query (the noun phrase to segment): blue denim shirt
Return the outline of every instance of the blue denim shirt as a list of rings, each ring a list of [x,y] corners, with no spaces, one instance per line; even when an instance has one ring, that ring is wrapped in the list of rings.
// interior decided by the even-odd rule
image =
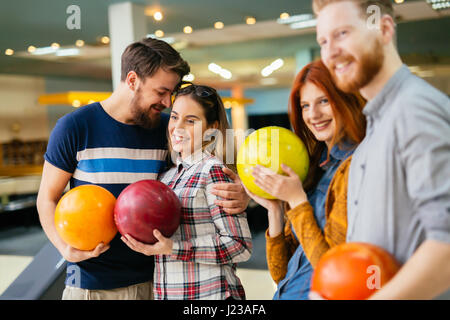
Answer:
[[[300,243],[295,252],[289,261],[285,278],[278,283],[277,290],[273,298],[275,300],[307,300],[310,289],[310,281],[313,273],[313,269],[303,250]],[[313,208],[316,221],[323,231],[325,223],[325,203],[328,188],[336,170],[343,161],[353,153],[354,149],[350,144],[344,144],[341,149],[336,145],[331,149],[329,162],[321,167],[325,171],[315,189],[307,193],[308,200]],[[321,156],[321,164],[327,159],[327,149],[325,149]],[[296,236],[293,227],[291,232]]]

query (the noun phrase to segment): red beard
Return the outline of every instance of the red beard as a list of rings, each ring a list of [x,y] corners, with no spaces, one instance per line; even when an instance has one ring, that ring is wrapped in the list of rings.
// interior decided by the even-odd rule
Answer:
[[[362,88],[369,84],[378,73],[383,65],[384,57],[383,47],[380,40],[376,39],[371,47],[362,54],[358,62],[352,55],[344,55],[340,57],[338,61],[348,61],[356,64],[356,73],[353,77],[349,75],[338,77],[335,72],[335,68],[336,62],[333,62],[330,68],[331,73],[336,84],[342,91],[350,93],[351,92],[357,92]]]

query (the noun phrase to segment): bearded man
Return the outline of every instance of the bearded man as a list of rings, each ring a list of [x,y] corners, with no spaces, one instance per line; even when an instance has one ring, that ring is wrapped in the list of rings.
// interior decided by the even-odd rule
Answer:
[[[450,104],[447,96],[410,72],[407,66],[403,64],[396,47],[396,34],[393,10],[391,0],[313,0],[313,9],[317,17],[317,40],[321,49],[321,58],[332,74],[337,84],[343,91],[350,92],[359,91],[368,102],[363,110],[367,120],[366,136],[353,155],[348,182],[348,219],[347,242],[368,242],[382,247],[394,255],[403,266],[391,281],[371,297],[375,299],[430,299],[438,296],[450,298],[450,184]]]
[[[68,182],[71,188],[86,184],[94,184],[106,188],[117,198],[121,191],[130,184],[143,179],[156,179],[165,168],[167,163],[167,128],[169,115],[161,112],[165,109],[171,107],[171,97],[183,78],[189,71],[189,66],[175,49],[162,40],[147,38],[129,45],[122,54],[121,67],[121,82],[108,99],[87,105],[72,112],[59,119],[51,134],[47,148],[40,187],[37,200],[37,207],[41,224],[48,238],[68,263],[63,299],[77,300],[92,299],[137,299],[142,300],[153,299],[153,289],[152,284],[154,265],[153,256],[149,257],[131,250],[120,238],[120,233],[107,245],[100,243],[93,251],[83,251],[72,247],[63,241],[56,231],[54,220],[55,208]],[[215,184],[216,194],[225,198],[219,202],[226,212],[232,214],[244,211],[248,203],[248,198],[236,174],[230,171],[225,171],[235,183]]]

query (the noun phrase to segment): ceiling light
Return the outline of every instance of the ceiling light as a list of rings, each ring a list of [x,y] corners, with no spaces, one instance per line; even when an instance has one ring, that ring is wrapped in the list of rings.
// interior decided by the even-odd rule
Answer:
[[[274,61],[269,65],[262,69],[261,74],[264,77],[266,77],[273,73],[276,70],[280,68],[284,65],[284,63],[283,59],[279,58]]]
[[[232,74],[229,70],[225,69],[218,65],[214,63],[210,63],[208,66],[208,69],[212,72],[217,74],[226,79],[230,79],[232,78]]]
[[[437,11],[446,9],[450,8],[450,1],[448,0],[427,0],[427,2],[430,6],[431,4],[432,9]]]
[[[185,81],[191,82],[194,81],[195,77],[192,73],[188,73],[190,74],[185,75],[182,80]]]
[[[280,19],[277,19],[277,23],[282,24],[289,24],[302,21],[310,20],[314,18],[314,15],[310,14],[300,14],[298,15],[290,16],[286,18],[281,18],[281,16],[280,15]]]
[[[208,69],[213,72],[218,74],[222,68],[218,65],[214,63],[210,63],[208,66]]]
[[[155,36],[159,38],[163,37],[164,36],[164,32],[161,30],[156,30],[155,32]]]
[[[267,77],[268,76],[273,72],[270,67],[271,66],[266,66],[268,67],[263,68],[261,72],[261,74],[263,77]]]
[[[34,55],[43,55],[48,54],[55,53],[55,51],[59,48],[55,46],[51,47],[47,47],[37,48],[31,53]]]
[[[101,37],[101,42],[104,44],[108,44],[110,42],[110,38],[108,36],[105,36]]]
[[[77,108],[81,106],[81,101],[79,100],[73,100],[72,105],[73,107]]]
[[[253,17],[246,17],[246,24],[251,25],[252,25],[256,23],[256,19]]]
[[[230,79],[232,78],[232,74],[229,70],[223,69],[219,72],[219,74],[220,76],[226,79]]]
[[[280,14],[280,19],[286,19],[290,17],[289,13],[285,12],[284,12]]]
[[[30,45],[27,50],[29,53],[33,53],[36,49],[36,47],[31,45]]]
[[[78,55],[80,54],[80,50],[76,48],[72,48],[62,49],[53,44],[53,46],[48,47],[36,48],[35,49],[30,51],[30,47],[34,46],[30,46],[27,51],[34,55],[40,55],[55,54],[55,55],[60,57],[65,56],[73,56]]]
[[[277,23],[282,24],[289,24],[290,28],[293,29],[297,29],[313,27],[316,25],[316,20],[312,14],[299,14],[301,15],[297,15],[291,16],[287,18],[282,19],[280,15],[280,19],[277,19]]]
[[[404,0],[394,0],[396,4],[400,4],[404,2]]]
[[[153,15],[153,18],[157,21],[161,21],[163,19],[163,15],[160,11],[156,11]]]
[[[68,49],[61,49],[55,52],[55,55],[58,56],[72,56],[79,55],[79,49],[74,48],[70,48]]]
[[[216,29],[223,29],[224,25],[224,23],[220,21],[216,21],[218,22],[215,22],[214,27]]]
[[[83,47],[85,43],[83,40],[77,40],[75,43],[76,46],[79,47]]]
[[[10,56],[14,54],[14,50],[9,48],[5,50],[5,55],[6,55]]]
[[[183,28],[183,32],[187,34],[193,33],[192,32],[193,30],[191,26],[186,26]]]
[[[55,42],[56,43],[52,43],[51,46],[51,48],[55,50],[59,49],[60,45],[59,44]]]
[[[313,20],[308,20],[294,23],[290,24],[290,28],[293,29],[299,29],[315,27],[317,24],[317,20],[315,19],[311,19]]]
[[[275,70],[279,69],[280,68],[284,65],[284,63],[283,59],[279,58],[272,62],[270,66]]]

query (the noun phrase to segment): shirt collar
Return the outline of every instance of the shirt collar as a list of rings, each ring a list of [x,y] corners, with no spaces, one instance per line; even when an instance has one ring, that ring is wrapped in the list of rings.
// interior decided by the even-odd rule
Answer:
[[[323,151],[321,155],[320,162],[320,166],[324,168],[326,170],[328,166],[332,164],[337,161],[341,161],[344,160],[352,154],[355,148],[355,144],[350,142],[346,140],[345,140],[333,146],[331,150],[330,149],[330,154],[329,161],[327,161],[327,156],[328,150],[326,147]]]
[[[390,99],[390,96],[397,93],[399,88],[403,83],[404,81],[411,73],[408,68],[404,63],[388,81],[384,86],[380,92],[371,100],[367,102],[366,106],[364,107],[363,112],[366,116],[376,116],[380,114],[386,106],[391,105],[384,102]]]
[[[198,150],[186,158],[182,160],[181,156],[178,156],[176,163],[178,170],[179,172],[180,170],[180,166],[187,170],[188,169],[201,161],[206,157],[210,155],[208,154],[202,150]]]

